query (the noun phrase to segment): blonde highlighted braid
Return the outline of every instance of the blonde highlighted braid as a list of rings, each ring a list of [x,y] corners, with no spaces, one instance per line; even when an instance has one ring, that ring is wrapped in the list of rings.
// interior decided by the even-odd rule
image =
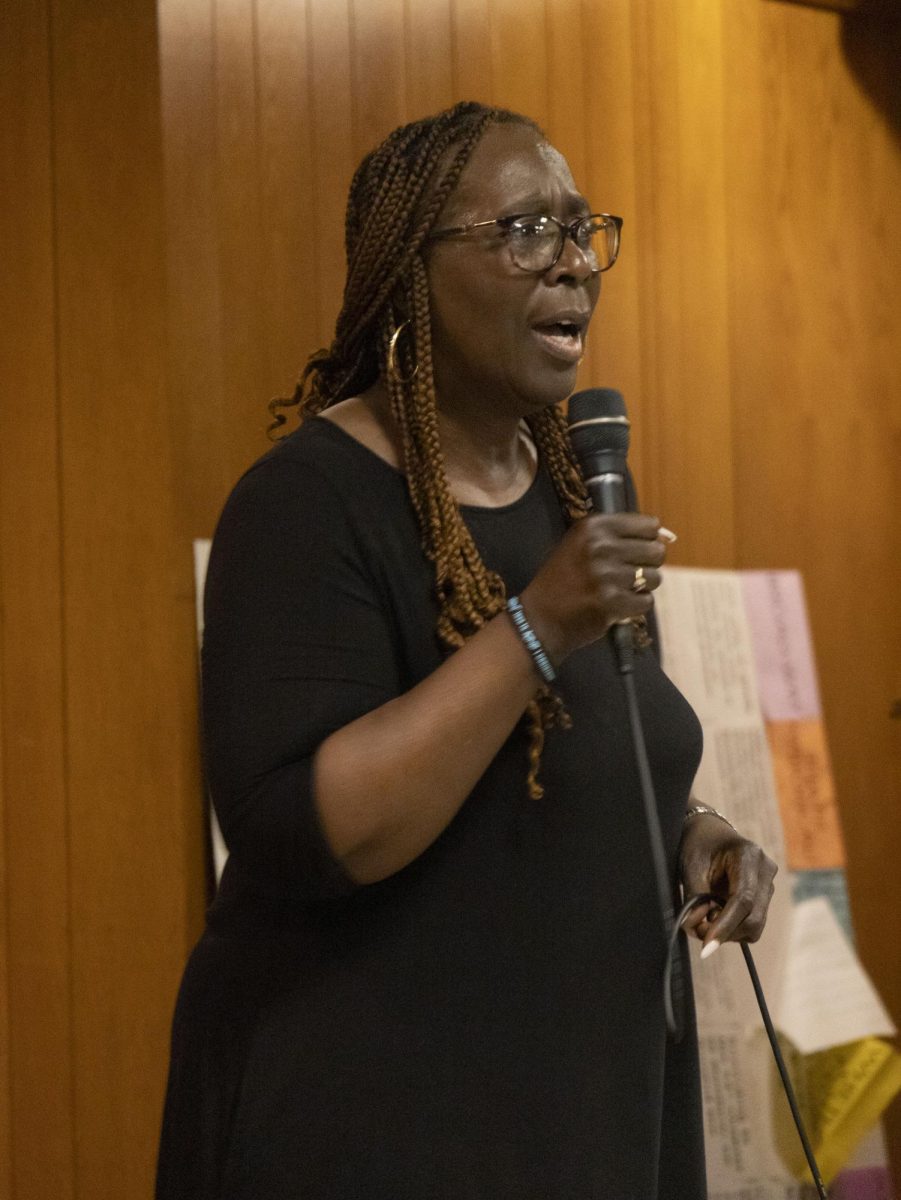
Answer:
[[[399,128],[362,161],[351,184],[345,227],[348,268],[343,301],[332,346],[311,356],[291,399],[272,400],[270,435],[286,422],[282,408],[298,407],[302,418],[368,389],[381,375],[401,439],[407,487],[420,526],[422,549],[433,564],[439,612],[436,630],[441,643],[452,651],[504,609],[506,597],[503,580],[485,566],[449,488],[439,436],[438,410],[433,371],[428,280],[422,247],[483,133],[491,124],[516,122],[536,127],[527,117],[466,101],[432,117]],[[553,480],[565,515],[571,522],[585,516],[591,506],[568,441],[564,418],[557,408],[548,408],[527,420],[536,446]],[[543,685],[527,708],[529,736],[528,793],[534,799],[544,795],[538,776],[546,729],[556,725],[568,728],[569,718],[558,695]]]

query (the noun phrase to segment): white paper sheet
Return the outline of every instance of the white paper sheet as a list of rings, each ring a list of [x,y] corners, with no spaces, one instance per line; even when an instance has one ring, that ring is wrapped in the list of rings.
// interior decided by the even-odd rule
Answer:
[[[892,1037],[898,1031],[847,941],[826,897],[815,897],[794,906],[791,913],[786,971],[774,1015],[775,1022],[801,1052],[807,1054],[869,1036]]]
[[[195,539],[193,543],[196,610],[197,644],[199,651],[203,638],[203,599],[206,575],[211,545],[211,539]],[[215,876],[217,883],[221,876],[228,853],[215,813],[211,804],[209,809],[211,841]]]

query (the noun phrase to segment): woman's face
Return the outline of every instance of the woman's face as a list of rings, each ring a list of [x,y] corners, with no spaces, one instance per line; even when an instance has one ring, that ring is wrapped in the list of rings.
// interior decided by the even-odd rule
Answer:
[[[439,406],[447,410],[486,405],[517,418],[564,399],[572,392],[589,322],[600,291],[600,277],[569,237],[556,264],[543,273],[525,272],[512,262],[503,240],[493,229],[482,229],[467,235],[431,243],[428,260],[434,369]],[[592,210],[577,190],[565,159],[531,127],[520,124],[491,125],[477,146],[434,228],[438,230],[519,214],[550,215],[567,224]]]

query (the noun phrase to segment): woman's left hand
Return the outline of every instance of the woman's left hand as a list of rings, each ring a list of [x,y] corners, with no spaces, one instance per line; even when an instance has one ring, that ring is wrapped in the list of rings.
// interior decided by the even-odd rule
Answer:
[[[719,897],[718,901],[699,904],[686,918],[683,927],[704,941],[706,954],[713,953],[707,947],[727,941],[757,941],[762,933],[774,887],[773,880],[778,868],[759,846],[743,837],[726,822],[715,815],[706,813],[691,816],[686,821],[680,848],[680,872],[685,898],[710,892]]]

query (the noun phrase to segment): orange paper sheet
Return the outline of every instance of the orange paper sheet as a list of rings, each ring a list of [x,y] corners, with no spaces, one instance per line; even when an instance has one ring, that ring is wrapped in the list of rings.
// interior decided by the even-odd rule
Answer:
[[[771,753],[776,788],[784,829],[788,865],[793,870],[828,869],[844,866],[845,854],[824,727],[820,718],[805,720],[767,721],[766,730]]]

